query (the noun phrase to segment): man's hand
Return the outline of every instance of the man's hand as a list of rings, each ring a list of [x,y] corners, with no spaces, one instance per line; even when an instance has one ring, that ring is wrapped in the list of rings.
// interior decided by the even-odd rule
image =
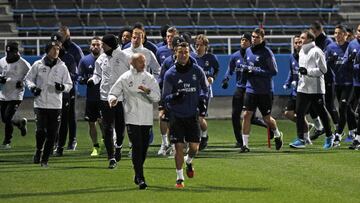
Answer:
[[[228,83],[229,79],[227,78],[226,78],[222,80],[222,82],[221,86],[223,89],[227,89],[228,87]]]
[[[90,88],[94,86],[95,86],[95,84],[93,80],[91,79],[90,78],[87,82],[87,86]]]
[[[209,85],[213,84],[214,80],[213,77],[208,77],[207,79],[209,84],[211,84]]]
[[[83,85],[87,84],[88,79],[86,78],[82,78],[79,80],[79,84]]]
[[[7,80],[6,76],[0,76],[0,82],[1,84],[5,84]]]
[[[64,91],[65,87],[64,85],[57,82],[55,82],[55,88],[56,90],[61,92]]]
[[[174,101],[175,99],[176,101],[182,99],[186,94],[186,92],[185,91],[180,89],[181,90],[178,90],[175,94],[174,92],[172,97]]]
[[[138,86],[138,89],[142,90],[144,93],[149,94],[150,94],[151,90],[143,85],[139,85],[141,86]]]
[[[300,67],[299,70],[300,74],[305,75],[307,75],[307,69],[303,67]]]
[[[16,88],[20,89],[24,87],[23,81],[17,81],[16,84]]]
[[[32,87],[30,90],[33,94],[35,97],[39,96],[40,95],[42,90],[41,89],[36,87],[36,86]]]
[[[119,101],[115,98],[111,98],[108,102],[110,107],[111,108],[116,106],[118,102]]]

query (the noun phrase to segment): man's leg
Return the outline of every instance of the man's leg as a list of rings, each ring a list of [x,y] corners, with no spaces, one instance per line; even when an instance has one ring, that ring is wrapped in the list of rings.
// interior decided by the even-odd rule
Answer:
[[[69,128],[69,139],[67,149],[71,150],[75,150],[77,145],[76,134],[77,130],[77,126],[76,109],[75,111],[76,105],[76,96],[72,96],[70,100],[69,111],[69,122],[68,120]]]
[[[69,99],[67,98],[63,98],[63,100],[61,112],[61,119],[60,128],[54,140],[54,142],[56,145],[56,150],[54,155],[57,156],[62,156],[67,137],[68,128],[69,110]]]
[[[236,140],[236,147],[241,147],[243,144],[242,134],[241,118],[241,114],[243,106],[244,96],[244,90],[240,88],[237,88],[233,96],[232,101],[232,124],[233,130]]]
[[[2,103],[1,108],[1,113],[2,119],[5,124],[5,137],[3,143],[4,146],[8,146],[10,147],[11,140],[13,132],[13,117],[21,101],[6,101]]]
[[[104,141],[108,156],[109,164],[109,168],[111,169],[115,168],[117,164],[116,163],[114,152],[114,143],[113,139],[114,131],[113,127],[114,123],[114,117],[115,117],[113,108],[110,108],[110,107],[107,101],[101,101],[101,110],[103,118],[104,134]]]
[[[54,146],[54,142],[55,138],[59,131],[59,129],[61,118],[61,110],[53,109],[46,109],[46,119],[48,120],[46,128],[47,134],[46,132],[46,137],[44,145],[44,151],[43,151],[41,163],[43,167],[47,167],[47,165],[51,151],[52,151]]]

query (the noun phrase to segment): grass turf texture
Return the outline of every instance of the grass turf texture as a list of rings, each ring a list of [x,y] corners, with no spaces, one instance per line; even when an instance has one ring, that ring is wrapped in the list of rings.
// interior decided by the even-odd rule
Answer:
[[[0,202],[185,202],[311,202],[360,202],[358,195],[360,184],[359,162],[360,152],[347,150],[348,143],[343,143],[340,148],[326,151],[322,149],[324,135],[315,141],[314,145],[302,150],[289,149],[288,143],[295,137],[295,124],[288,121],[278,121],[279,127],[283,131],[285,141],[283,149],[277,153],[274,148],[268,149],[266,143],[266,129],[253,126],[250,141],[251,153],[241,154],[234,147],[234,139],[230,120],[210,120],[209,125],[209,145],[207,149],[199,154],[193,163],[196,173],[193,179],[185,179],[185,189],[176,189],[174,185],[176,177],[174,159],[156,156],[160,141],[158,125],[154,126],[155,136],[154,144],[149,148],[148,158],[145,163],[145,177],[149,186],[146,191],[139,191],[137,186],[133,182],[133,173],[131,159],[126,156],[128,151],[127,138],[124,142],[123,158],[116,169],[112,170],[107,169],[108,163],[105,156],[105,148],[99,158],[90,158],[91,142],[88,134],[87,123],[78,121],[78,147],[76,151],[64,151],[64,157],[50,157],[49,168],[43,169],[37,164],[32,164],[32,158],[34,151],[34,122],[29,122],[29,131],[27,137],[21,137],[19,131],[15,129],[11,150],[0,150]],[[0,127],[2,136],[4,127],[1,123]]]

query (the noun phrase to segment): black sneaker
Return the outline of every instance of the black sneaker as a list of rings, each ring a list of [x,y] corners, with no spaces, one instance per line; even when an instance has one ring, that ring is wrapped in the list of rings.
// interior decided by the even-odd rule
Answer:
[[[310,135],[310,139],[313,140],[315,140],[319,137],[325,133],[325,129],[324,128],[321,130],[317,130],[316,128],[312,135]]]
[[[139,184],[139,189],[142,190],[146,189],[147,188],[147,184],[146,184],[144,179],[140,179],[139,182],[138,186]]]
[[[41,167],[44,168],[48,168],[49,166],[48,167],[48,162],[41,162]]]
[[[35,164],[39,164],[40,163],[41,155],[41,151],[37,150],[34,155],[33,158],[33,163]]]
[[[354,150],[359,150],[360,148],[360,142],[358,140],[354,140],[350,146],[349,145],[349,149]]]
[[[118,163],[121,159],[121,152],[122,148],[121,147],[119,148],[115,148],[115,156],[114,154],[115,158],[115,159]]]
[[[240,151],[240,153],[246,153],[250,152],[250,150],[246,145],[242,145],[244,146],[241,146]]]
[[[243,144],[238,142],[236,142],[234,148],[241,148]]]
[[[186,173],[189,178],[193,178],[195,173],[193,166],[192,168],[192,163],[188,164],[187,162],[186,164]]]
[[[25,118],[23,118],[20,124],[19,128],[21,132],[21,136],[25,136],[27,133],[27,119]]]
[[[201,137],[200,143],[199,146],[199,151],[201,151],[207,147],[208,143],[208,136],[204,137]]]
[[[117,164],[115,159],[111,159],[109,162],[109,166],[108,167],[109,169],[113,169],[116,168]]]
[[[54,150],[54,155],[55,157],[59,157],[63,156],[63,148],[59,147],[58,146],[56,150]]]
[[[282,132],[280,132],[280,136],[276,137],[274,137],[275,146],[276,150],[280,150],[282,148],[283,144],[283,136]]]
[[[68,143],[67,150],[75,151],[77,146],[77,141],[75,140],[70,143]]]

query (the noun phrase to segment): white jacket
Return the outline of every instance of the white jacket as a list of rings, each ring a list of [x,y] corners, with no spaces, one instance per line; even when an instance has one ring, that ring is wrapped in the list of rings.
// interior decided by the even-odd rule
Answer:
[[[138,73],[134,68],[130,68],[132,69],[123,74],[116,82],[110,91],[108,100],[117,99],[121,96],[123,96],[123,100],[125,119],[126,124],[141,125],[153,125],[153,103],[160,101],[160,91],[159,86],[154,76],[149,73],[145,71]],[[142,85],[150,89],[150,93],[148,95],[141,90],[137,88]]]
[[[92,79],[96,85],[101,81],[100,86],[100,99],[103,101],[107,101],[108,96],[110,89],[115,83],[121,75],[130,69],[130,65],[129,62],[130,58],[122,51],[120,47],[112,51],[112,56],[107,56],[105,53],[101,54],[95,62],[95,69],[93,75],[90,79]],[[121,100],[121,98],[118,99]]]
[[[26,75],[30,69],[31,67],[29,63],[24,59],[21,56],[20,58],[17,62],[11,63],[7,63],[6,58],[7,57],[4,57],[0,59],[0,75],[2,76],[6,76],[7,80],[5,84],[0,84],[1,85],[0,92],[0,100],[5,101],[19,100],[23,100],[24,90],[25,92],[25,87],[20,88],[16,88],[16,83],[19,81],[23,81]]]
[[[55,82],[59,83],[64,85],[64,92],[69,92],[73,85],[70,75],[66,66],[64,62],[58,59],[56,65],[51,68],[45,65],[43,58],[34,63],[26,76],[26,84],[30,90],[33,87],[37,87],[41,89],[40,95],[34,98],[34,108],[55,109],[62,109],[62,92],[55,90]]]
[[[303,46],[299,53],[299,67],[303,67],[307,69],[307,75],[303,75],[299,73],[299,79],[298,83],[297,92],[300,92],[308,94],[325,94],[325,88],[324,75],[327,71],[326,61],[325,60],[325,56],[323,52],[320,48],[315,45],[315,41],[304,45]]]
[[[160,74],[160,66],[153,52],[141,45],[135,49],[131,43],[131,46],[129,48],[122,50],[130,57],[135,53],[140,53],[144,54],[146,63],[146,68],[147,72],[151,73],[154,75],[155,79],[158,79]]]

